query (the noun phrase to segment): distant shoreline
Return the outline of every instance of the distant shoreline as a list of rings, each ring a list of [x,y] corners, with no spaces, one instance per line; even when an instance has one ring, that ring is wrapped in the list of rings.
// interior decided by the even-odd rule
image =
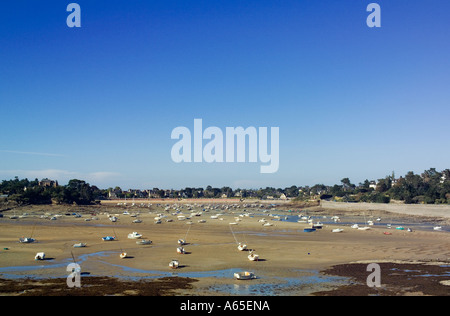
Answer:
[[[354,211],[384,211],[394,213],[417,216],[440,217],[450,219],[450,205],[417,204],[406,204],[384,203],[370,203],[360,202],[356,203],[334,202],[324,201],[322,200],[320,204],[321,208],[329,210]]]

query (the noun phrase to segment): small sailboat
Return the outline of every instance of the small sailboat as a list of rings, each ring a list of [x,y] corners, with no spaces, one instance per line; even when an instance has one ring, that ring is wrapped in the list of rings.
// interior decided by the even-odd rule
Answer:
[[[121,252],[121,254],[119,255],[121,259],[127,258],[127,253],[125,252]]]
[[[244,243],[240,242],[238,245],[238,247],[237,247],[239,251],[245,251],[247,249],[247,245]]]
[[[143,240],[145,239],[136,241],[136,244],[139,245],[147,245],[152,243],[152,241],[150,240]]]
[[[139,239],[143,236],[142,235],[136,232],[131,232],[133,233],[128,234],[128,238],[131,239]]]
[[[243,271],[244,272],[240,272],[234,273],[234,277],[238,280],[249,280],[257,278],[253,272]]]
[[[179,263],[178,260],[172,260],[171,262],[170,260],[169,267],[173,269],[177,269],[179,267]]]
[[[324,225],[320,222],[315,223],[317,224],[312,224],[312,228],[319,229],[321,229],[323,226]]]
[[[184,247],[180,247],[182,246],[178,247],[177,248],[177,253],[181,254],[185,254],[186,253]]]
[[[45,253],[43,252],[38,252],[35,256],[35,260],[44,260],[45,258]]]
[[[32,243],[36,240],[34,238],[28,237],[21,237],[20,239],[19,237],[19,242],[22,243]]]
[[[258,261],[259,259],[259,255],[254,253],[252,250],[248,256],[248,259],[251,261]]]

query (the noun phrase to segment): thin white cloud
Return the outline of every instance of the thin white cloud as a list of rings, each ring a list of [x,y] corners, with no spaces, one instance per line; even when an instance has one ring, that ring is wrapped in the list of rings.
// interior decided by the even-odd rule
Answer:
[[[58,157],[66,157],[65,155],[59,154],[50,153],[34,152],[19,151],[11,150],[0,150],[0,152],[16,154],[31,155],[49,156]]]

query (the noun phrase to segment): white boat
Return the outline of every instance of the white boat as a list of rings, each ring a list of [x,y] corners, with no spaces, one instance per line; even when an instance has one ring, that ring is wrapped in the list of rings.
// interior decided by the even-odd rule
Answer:
[[[177,253],[181,254],[185,254],[186,253],[184,248],[180,246],[181,247],[177,247]]]
[[[128,238],[131,239],[138,239],[142,237],[142,235],[136,232],[135,232],[128,234]]]
[[[135,244],[142,245],[147,245],[152,243],[152,241],[150,240],[140,240],[135,242],[137,243]]]
[[[40,252],[35,255],[35,260],[44,260],[45,258],[45,254],[44,252]]]
[[[179,266],[179,262],[176,260],[172,260],[171,262],[170,260],[169,267],[173,269],[177,269]]]
[[[248,256],[248,259],[251,261],[258,261],[259,259],[259,255],[254,253],[253,252],[252,250]]]
[[[109,217],[110,221],[112,222],[116,222],[118,218],[114,216],[110,216],[112,217]]]
[[[365,227],[359,227],[356,229],[361,230],[368,230],[371,228],[367,226],[363,226]]]
[[[273,226],[273,224],[268,222],[264,223],[262,226],[268,227],[269,226]]]
[[[187,242],[183,239],[179,239],[178,242],[179,245],[185,245],[186,243]]]
[[[239,249],[237,250],[243,251],[247,249],[247,245],[243,243],[239,243],[237,248]]]
[[[246,280],[255,279],[256,277],[254,273],[252,272],[244,271],[242,272],[234,273],[234,277],[238,280]]]
[[[23,238],[19,238],[20,243],[32,243],[36,240],[34,238],[28,237],[21,237]]]
[[[351,227],[351,228],[356,229],[360,228],[359,227],[359,225],[357,224],[353,224]]]
[[[320,222],[315,223],[317,224],[312,224],[312,228],[321,229],[323,226],[324,225]]]
[[[122,259],[127,257],[127,253],[126,252],[122,252],[120,255],[121,260]]]
[[[439,231],[442,231],[442,227],[440,226],[435,226],[434,225],[433,230]]]
[[[133,223],[142,223],[142,220],[138,219],[136,219],[131,222]]]
[[[87,244],[85,243],[76,243],[78,244],[74,244],[73,247],[76,248],[86,247]]]
[[[370,220],[368,221],[367,222],[369,226],[375,225],[374,224],[374,222]]]
[[[337,233],[344,231],[342,230],[344,229],[336,228],[338,229],[333,229],[332,232]]]

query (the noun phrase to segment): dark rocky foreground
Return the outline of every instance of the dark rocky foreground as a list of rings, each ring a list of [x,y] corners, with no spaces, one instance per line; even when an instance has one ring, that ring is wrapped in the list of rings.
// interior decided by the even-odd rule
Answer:
[[[176,277],[167,277],[149,281],[125,281],[110,277],[82,277],[81,282],[81,287],[68,287],[65,278],[38,280],[40,279],[24,279],[20,280],[0,279],[0,295],[21,296],[170,296],[175,295],[175,290],[188,289],[192,287],[191,283],[198,281],[190,278]]]
[[[381,287],[371,287],[367,286],[367,277],[372,273],[367,271],[367,264],[355,263],[353,264],[344,264],[335,266],[321,272],[329,275],[349,277],[353,280],[350,284],[343,285],[333,290],[314,293],[314,295],[325,296],[370,296],[374,295],[383,296],[405,296],[409,295],[422,296],[450,296],[450,286],[440,283],[444,281],[450,282],[450,263],[444,263],[439,265],[408,263],[380,263],[381,279]]]

